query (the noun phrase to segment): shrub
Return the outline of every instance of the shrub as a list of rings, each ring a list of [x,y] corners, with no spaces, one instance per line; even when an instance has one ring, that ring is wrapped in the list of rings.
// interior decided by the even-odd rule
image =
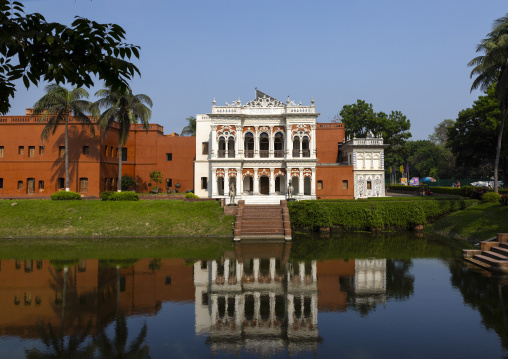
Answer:
[[[81,195],[78,193],[70,191],[61,191],[54,193],[51,195],[51,199],[54,200],[79,200],[81,199]]]
[[[483,193],[482,200],[485,202],[498,203],[500,200],[500,196],[498,193],[492,192],[488,192],[484,194]]]
[[[111,195],[115,193],[114,191],[105,191],[101,193],[99,194],[101,195],[99,195],[101,199],[105,201],[110,200]]]
[[[114,192],[109,198],[109,200],[114,201],[138,201],[139,197],[137,193],[133,192],[125,191],[127,192]]]
[[[500,204],[503,206],[508,206],[508,194],[504,194],[500,196]]]
[[[134,178],[128,175],[123,175],[125,176],[122,176],[121,184],[122,190],[126,191],[127,190],[131,187],[132,187],[136,186],[136,182]]]
[[[185,194],[185,198],[198,198],[200,197],[191,192],[189,192]]]

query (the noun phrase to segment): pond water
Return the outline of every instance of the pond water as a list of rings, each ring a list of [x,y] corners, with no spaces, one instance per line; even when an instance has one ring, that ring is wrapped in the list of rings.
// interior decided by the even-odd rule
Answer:
[[[147,258],[114,260],[92,259],[60,260],[50,259],[0,259],[0,357],[23,358],[119,357],[117,351],[139,358],[267,357],[416,358],[495,358],[508,356],[507,317],[508,277],[495,276],[466,264],[460,257],[463,243],[405,235],[355,235],[320,236],[296,235],[292,243],[264,242],[229,244],[220,258]]]

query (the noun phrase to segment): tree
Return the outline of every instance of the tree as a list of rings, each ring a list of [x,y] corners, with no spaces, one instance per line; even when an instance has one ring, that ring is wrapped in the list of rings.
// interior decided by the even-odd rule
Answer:
[[[15,1],[0,0],[0,78],[0,114],[6,114],[10,107],[9,98],[14,98],[15,88],[13,81],[22,78],[25,87],[29,88],[31,83],[37,86],[41,79],[59,84],[67,82],[76,87],[88,87],[94,84],[91,74],[96,76],[114,90],[124,90],[129,87],[127,82],[140,72],[136,66],[124,59],[139,58],[139,46],[122,43],[126,33],[120,26],[113,24],[102,24],[77,16],[70,27],[57,23],[48,23],[41,14],[25,14],[23,4]]]
[[[153,181],[156,185],[155,187],[154,185],[154,190],[157,194],[159,191],[159,187],[162,182],[163,175],[162,175],[161,171],[157,171],[155,170],[151,172],[150,172],[149,176],[152,183]]]
[[[190,116],[186,118],[186,120],[188,123],[188,125],[184,127],[181,133],[181,136],[196,136],[196,118],[192,116]]]
[[[34,106],[32,117],[36,116],[40,116],[39,124],[45,123],[41,136],[42,141],[47,140],[51,134],[54,134],[59,125],[63,124],[65,128],[64,130],[65,148],[64,152],[65,164],[65,187],[66,191],[70,191],[70,185],[68,143],[68,125],[71,114],[77,120],[90,126],[91,133],[94,134],[94,128],[91,120],[87,115],[89,112],[90,102],[86,100],[89,96],[88,92],[81,88],[75,88],[71,90],[56,84],[51,84],[46,87],[46,94],[38,100]]]
[[[434,127],[434,133],[430,135],[429,136],[429,140],[438,145],[440,145],[445,146],[447,142],[448,136],[448,130],[454,126],[455,124],[455,120],[451,119],[446,119],[444,120]]]
[[[491,160],[496,154],[496,149],[492,144],[496,142],[497,134],[501,121],[501,111],[497,100],[495,87],[491,86],[487,90],[484,95],[479,97],[473,104],[471,108],[460,111],[454,126],[448,130],[448,138],[447,145],[455,156],[457,165],[466,167],[470,176],[490,177],[494,169]],[[505,147],[501,153],[499,165],[503,170],[506,183],[507,175],[507,165],[508,147],[506,136],[505,138]]]
[[[97,91],[95,95],[100,98],[91,107],[91,111],[98,116],[98,121],[103,129],[103,135],[105,135],[113,124],[117,124],[119,135],[118,139],[119,167],[117,186],[118,192],[121,192],[122,175],[122,161],[123,155],[122,150],[128,139],[131,124],[141,123],[147,132],[149,126],[148,122],[151,116],[151,108],[153,104],[149,96],[143,94],[133,95],[131,90],[128,88],[122,91],[114,91],[111,89],[104,89]],[[105,109],[104,112],[100,113],[101,109]]]
[[[370,130],[376,135],[381,134],[384,140],[384,143],[390,145],[385,151],[385,163],[390,164],[402,164],[403,162],[406,141],[411,137],[410,128],[410,121],[399,111],[393,111],[388,115],[382,112],[376,113],[373,110],[372,104],[369,104],[362,100],[357,100],[357,104],[345,105],[339,113],[339,117],[335,119],[343,122],[346,129],[346,136],[350,136],[365,137]]]
[[[471,87],[471,91],[478,88],[487,91],[491,85],[495,85],[495,94],[499,104],[500,112],[500,125],[497,133],[496,150],[494,166],[494,191],[498,193],[498,172],[501,153],[503,132],[505,120],[508,112],[508,14],[494,21],[493,27],[493,31],[488,34],[477,47],[477,52],[483,52],[485,55],[478,56],[471,60],[468,65],[473,67],[470,77],[476,76]]]

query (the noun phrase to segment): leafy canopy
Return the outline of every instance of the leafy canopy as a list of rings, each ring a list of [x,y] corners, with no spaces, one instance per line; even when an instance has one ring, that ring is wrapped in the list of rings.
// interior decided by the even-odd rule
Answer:
[[[10,109],[9,99],[14,97],[15,89],[14,81],[21,78],[26,88],[33,84],[37,86],[41,79],[50,82],[63,83],[67,82],[78,87],[89,87],[93,85],[92,74],[104,81],[107,86],[117,90],[124,90],[129,87],[127,82],[140,73],[137,67],[125,59],[138,58],[140,47],[124,43],[125,33],[122,27],[114,24],[102,24],[77,16],[71,26],[46,21],[40,13],[25,14],[23,4],[16,1],[0,0],[0,113],[5,114]]]

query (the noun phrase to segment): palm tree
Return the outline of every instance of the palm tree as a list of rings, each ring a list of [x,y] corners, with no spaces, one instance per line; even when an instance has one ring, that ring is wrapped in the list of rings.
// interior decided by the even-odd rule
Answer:
[[[188,121],[188,125],[184,127],[181,133],[181,136],[196,136],[196,118],[192,116],[189,116],[189,117],[185,119]]]
[[[477,47],[477,52],[484,52],[484,55],[478,56],[471,60],[468,65],[473,67],[471,74],[471,78],[477,75],[471,87],[471,91],[478,88],[486,91],[491,85],[495,86],[497,100],[498,100],[501,112],[501,122],[498,135],[494,171],[494,191],[498,193],[498,170],[501,151],[502,137],[505,119],[508,113],[508,13],[507,15],[494,21],[493,30],[481,42]]]
[[[38,100],[34,106],[31,117],[43,115],[39,119],[39,124],[46,123],[41,135],[42,142],[48,139],[51,134],[54,134],[59,125],[64,124],[65,128],[64,136],[65,140],[65,148],[64,152],[65,164],[65,186],[66,192],[70,190],[69,160],[68,151],[69,147],[68,142],[68,125],[71,114],[77,120],[90,126],[91,133],[94,135],[94,128],[91,120],[87,115],[89,112],[90,102],[86,100],[89,96],[88,92],[82,88],[75,88],[70,90],[57,84],[51,84],[46,87],[46,94]]]
[[[119,155],[119,171],[117,185],[118,192],[121,192],[122,166],[122,147],[126,144],[129,134],[131,124],[142,123],[146,131],[148,131],[149,125],[148,121],[151,116],[151,109],[146,106],[152,107],[153,103],[149,96],[143,94],[133,95],[131,89],[127,89],[124,91],[113,91],[110,89],[101,89],[94,95],[100,98],[92,106],[92,113],[99,115],[99,116],[98,120],[104,130],[103,134],[106,134],[112,124],[117,124],[119,127],[118,151]],[[101,109],[106,109],[100,115],[99,114]]]

